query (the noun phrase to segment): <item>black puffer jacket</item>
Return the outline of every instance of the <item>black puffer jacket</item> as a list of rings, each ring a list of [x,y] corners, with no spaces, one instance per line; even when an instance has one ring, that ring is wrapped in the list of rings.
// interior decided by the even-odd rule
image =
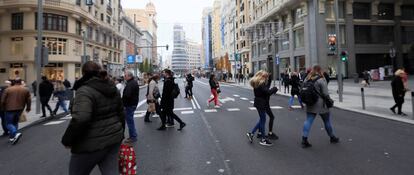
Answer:
[[[174,98],[172,94],[172,92],[174,88],[174,79],[173,77],[169,77],[164,79],[164,83],[161,100],[161,108],[165,110],[170,110],[174,109]]]
[[[259,110],[265,110],[266,108],[270,108],[269,100],[271,95],[276,93],[278,90],[276,87],[270,88],[271,84],[271,80],[269,76],[269,79],[266,84],[262,84],[262,85],[256,88],[254,88],[254,96],[255,94],[254,102],[254,106]]]
[[[87,81],[77,90],[71,114],[72,114],[72,119],[62,139],[62,144],[71,148],[71,153],[85,153],[92,152],[104,149],[115,144],[119,144],[123,140],[124,136],[125,122],[122,101],[119,93],[114,85],[107,80],[103,80],[96,78],[92,78]]]

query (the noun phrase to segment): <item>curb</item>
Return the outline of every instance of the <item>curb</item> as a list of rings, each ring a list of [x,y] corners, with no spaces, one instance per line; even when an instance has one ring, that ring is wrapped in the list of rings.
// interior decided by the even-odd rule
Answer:
[[[403,118],[391,117],[367,111],[362,111],[354,109],[347,108],[336,106],[332,107],[338,110],[341,110],[355,113],[367,115],[369,117],[375,117],[389,120],[393,121],[400,122],[408,124],[410,124],[414,125],[414,120],[410,119]],[[241,87],[242,88],[251,90],[251,88],[225,83],[231,86],[237,87]],[[290,95],[286,94],[277,94],[279,93],[275,94],[279,96],[290,97]]]

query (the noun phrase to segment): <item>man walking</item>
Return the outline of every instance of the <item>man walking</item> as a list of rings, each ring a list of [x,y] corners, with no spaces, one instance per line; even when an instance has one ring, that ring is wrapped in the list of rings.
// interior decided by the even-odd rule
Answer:
[[[1,124],[4,134],[3,132],[2,136],[7,136],[9,135],[8,132],[5,116],[5,112],[3,107],[4,106],[0,105],[0,111]],[[0,87],[0,104],[1,104],[1,97],[4,92],[5,92],[6,88],[10,87],[11,83],[11,82],[7,80],[6,82],[5,80],[6,86],[4,86]]]
[[[42,114],[44,114],[40,117],[46,117],[45,106],[49,111],[51,116],[54,116],[53,112],[51,108],[48,103],[54,91],[54,89],[53,85],[50,81],[49,82],[45,76],[42,77],[42,81],[39,85],[39,92],[40,100],[42,107]]]
[[[126,85],[123,91],[123,95],[122,97],[123,103],[125,110],[126,117],[125,117],[127,125],[128,125],[129,137],[126,141],[130,143],[138,141],[137,140],[137,134],[134,121],[134,113],[137,107],[139,99],[139,86],[132,73],[133,72],[126,72],[124,76],[126,81]]]
[[[22,86],[21,87],[22,82],[21,79],[16,79],[14,83],[16,84],[6,89],[2,95],[1,100],[1,105],[5,111],[5,115],[6,123],[9,134],[10,141],[13,145],[17,143],[22,135],[22,134],[17,132],[18,130],[18,120],[25,107],[28,113],[31,109],[31,96],[29,90]]]
[[[192,73],[189,73],[186,78],[187,86],[185,87],[185,91],[186,95],[185,98],[187,98],[192,99],[193,95],[193,92],[192,92],[194,77],[190,74]]]
[[[124,129],[125,125],[124,112],[120,95],[113,83],[106,79],[100,78],[99,73],[102,67],[94,62],[90,61],[83,64],[82,71],[84,83],[79,84],[73,104],[72,111],[72,119],[61,141],[64,146],[72,152],[70,159],[69,170],[69,175],[83,175],[90,174],[94,167],[98,165],[102,175],[110,175],[119,174],[118,167],[118,155],[121,143],[124,137]]]
[[[161,101],[161,110],[162,110],[160,118],[161,118],[162,124],[160,128],[157,129],[160,130],[165,130],[166,128],[165,123],[166,125],[166,116],[170,116],[173,120],[175,120],[180,123],[180,128],[177,130],[180,131],[187,125],[173,112],[174,106],[174,98],[173,91],[177,90],[175,87],[174,79],[172,75],[172,71],[167,69],[165,70],[164,71],[164,75],[165,77],[163,91]]]

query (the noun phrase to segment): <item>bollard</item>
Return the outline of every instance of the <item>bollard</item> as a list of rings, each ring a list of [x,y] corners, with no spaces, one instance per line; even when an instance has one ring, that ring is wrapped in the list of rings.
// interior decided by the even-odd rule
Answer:
[[[411,96],[412,106],[412,112],[413,110],[412,114],[413,113],[412,119],[414,120],[414,92],[411,92]]]
[[[361,92],[362,102],[362,109],[365,110],[366,109],[365,102],[364,88],[361,88]]]

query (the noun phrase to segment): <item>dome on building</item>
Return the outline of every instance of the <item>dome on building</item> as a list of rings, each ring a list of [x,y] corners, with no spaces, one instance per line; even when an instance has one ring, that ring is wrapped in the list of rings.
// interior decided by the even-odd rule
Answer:
[[[148,12],[152,12],[152,13],[156,14],[156,9],[154,4],[150,1],[150,2],[146,4],[145,10]]]

